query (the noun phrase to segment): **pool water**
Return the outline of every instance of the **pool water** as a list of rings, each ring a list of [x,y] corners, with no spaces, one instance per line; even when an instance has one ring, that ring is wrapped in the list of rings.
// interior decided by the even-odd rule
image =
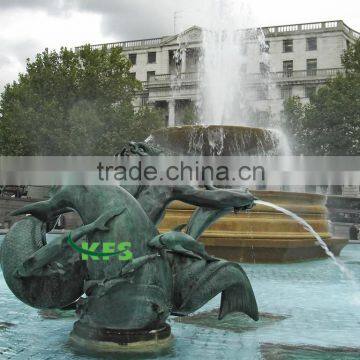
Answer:
[[[56,359],[94,359],[98,358],[119,359],[218,359],[309,360],[340,359],[351,360],[360,358],[360,290],[352,281],[345,278],[332,261],[329,259],[292,264],[278,265],[243,264],[253,286],[261,315],[258,323],[237,314],[218,322],[215,310],[219,305],[220,297],[214,298],[193,317],[181,319],[172,317],[170,321],[174,338],[169,349],[151,354],[123,354],[108,356],[83,355],[78,353],[69,346],[67,340],[75,319],[71,317],[56,319],[50,319],[39,315],[38,311],[23,304],[9,291],[0,272],[0,322],[4,323],[0,328],[0,359],[33,359],[37,360]],[[360,284],[360,245],[348,245],[343,251],[340,258],[354,274],[356,283]]]

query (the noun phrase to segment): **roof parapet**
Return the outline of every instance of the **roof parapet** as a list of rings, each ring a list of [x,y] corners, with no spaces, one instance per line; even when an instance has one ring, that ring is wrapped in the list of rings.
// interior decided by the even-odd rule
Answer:
[[[295,24],[263,27],[261,28],[266,36],[276,36],[287,35],[293,33],[304,33],[318,31],[344,31],[349,36],[356,40],[360,38],[360,33],[350,28],[341,20],[337,20],[335,21],[329,21],[306,23]],[[116,47],[120,47],[124,49],[132,49],[161,46],[159,45],[171,37],[168,36],[154,38],[135,40],[109,43],[90,45],[92,49],[101,49],[105,47],[109,49]],[[84,46],[75,47],[75,51],[81,50]]]
[[[296,33],[301,33],[317,31],[343,31],[352,37],[356,39],[360,38],[360,33],[354,30],[349,27],[341,20],[334,21],[329,21],[306,23],[296,24],[275,26],[265,27],[262,28],[265,34],[271,36],[278,36],[283,34]]]

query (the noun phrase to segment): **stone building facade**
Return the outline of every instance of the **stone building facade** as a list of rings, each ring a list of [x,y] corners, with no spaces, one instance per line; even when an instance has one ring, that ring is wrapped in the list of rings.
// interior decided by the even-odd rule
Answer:
[[[252,106],[256,114],[260,119],[280,115],[283,108],[283,100],[290,96],[299,96],[303,101],[307,101],[313,92],[328,79],[343,71],[341,60],[341,55],[348,46],[360,37],[359,33],[348,27],[342,20],[313,23],[308,23],[267,27],[262,28],[266,41],[265,49],[260,47],[258,40],[249,38],[244,49],[249,60],[246,65],[242,65],[249,91],[255,93],[251,98]],[[137,79],[142,82],[144,90],[138,95],[137,104],[148,103],[164,110],[167,126],[181,125],[181,111],[188,105],[197,101],[199,94],[199,60],[201,52],[202,38],[202,31],[200,27],[193,26],[181,34],[155,38],[95,45],[91,48],[114,47],[122,47],[124,52],[133,64],[132,72]],[[263,64],[261,60],[263,51],[268,52],[269,64]],[[265,75],[270,88],[259,92],[259,85],[263,88]]]

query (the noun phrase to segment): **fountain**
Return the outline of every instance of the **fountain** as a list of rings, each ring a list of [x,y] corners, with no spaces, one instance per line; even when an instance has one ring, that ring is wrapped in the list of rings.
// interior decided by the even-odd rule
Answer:
[[[246,50],[249,41],[255,42],[256,46],[262,53],[262,61],[266,64],[260,86],[272,87],[268,75],[271,64],[267,52],[262,50],[267,47],[262,29],[253,28],[251,16],[245,15],[249,12],[241,2],[229,0],[209,0],[202,11],[203,43],[202,56],[200,64],[200,99],[198,105],[200,125],[175,127],[155,131],[149,139],[149,144],[158,145],[182,155],[211,155],[222,156],[267,155],[271,156],[290,155],[289,145],[280,128],[270,129],[256,127],[258,124],[250,119],[251,102],[244,72],[240,71],[242,64],[252,65]],[[259,205],[246,214],[235,215],[230,213],[211,226],[203,235],[201,239],[211,254],[236,261],[257,262],[288,262],[320,258],[328,256],[313,235],[292,219],[275,209],[270,210],[263,205]],[[297,214],[306,220],[321,237],[330,251],[338,256],[348,241],[344,239],[331,237],[326,214],[325,197],[321,195],[278,191],[253,191],[257,197],[283,207]],[[167,231],[178,222],[187,223],[195,207],[176,202],[171,205],[160,227],[161,231]]]
[[[313,235],[306,230],[303,226],[276,209],[269,209],[262,205],[258,205],[246,213],[239,214],[229,213],[224,216],[205,231],[200,240],[205,244],[209,253],[232,261],[253,262],[287,262],[323,258],[328,256]],[[237,126],[185,126],[158,130],[152,134],[149,144],[157,144],[183,155],[263,155],[267,154],[276,155],[283,155],[283,147],[277,133],[266,129]],[[327,246],[335,255],[339,255],[344,246],[349,242],[345,239],[335,238],[330,236],[324,195],[278,191],[253,191],[254,195],[260,199],[276,204],[299,215],[310,224],[325,242]],[[187,223],[196,207],[179,202],[175,202],[168,208],[166,216],[160,225],[160,231],[167,231],[180,223]]]
[[[1,245],[0,260],[4,278],[10,290],[23,302],[33,307],[44,309],[69,307],[76,302],[79,318],[74,325],[70,338],[72,345],[93,354],[97,352],[138,351],[142,359],[148,349],[168,347],[172,340],[170,325],[166,322],[170,315],[181,317],[195,312],[217,295],[221,294],[218,320],[237,312],[242,312],[255,320],[259,319],[257,304],[250,281],[238,261],[288,261],[330,256],[343,272],[347,271],[332,253],[339,254],[345,241],[331,239],[328,233],[323,197],[319,195],[263,191],[256,191],[257,201],[250,192],[227,189],[200,189],[189,186],[172,191],[171,187],[156,187],[136,186],[132,188],[109,186],[64,186],[53,190],[50,199],[29,205],[12,215],[29,215],[14,224]],[[276,351],[280,345],[265,344],[263,340],[273,333],[277,340],[302,332],[302,339],[308,339],[310,332],[314,337],[327,328],[327,320],[343,305],[323,307],[326,300],[313,293],[322,285],[318,278],[329,270],[317,267],[317,282],[307,291],[302,291],[314,278],[314,268],[304,277],[305,269],[298,266],[281,268],[281,276],[287,269],[286,280],[295,274],[297,287],[292,287],[293,281],[285,281],[283,293],[279,297],[277,286],[283,278],[273,280],[275,272],[266,273],[267,268],[256,265],[256,273],[265,277],[257,289],[265,303],[271,290],[276,290],[270,301],[277,311],[286,305],[287,297],[297,291],[302,305],[295,310],[306,308],[298,319],[295,312],[289,316],[261,313],[268,322],[287,319],[285,325],[276,327],[271,331],[256,328],[256,342],[249,340],[249,335],[242,337],[217,332],[212,339],[209,331],[206,339],[215,340],[211,349],[200,339],[200,347],[196,340],[197,333],[186,327],[186,336],[179,337],[181,346],[180,358],[209,357],[239,358],[239,351],[243,351],[245,358],[257,358],[259,349],[266,351]],[[216,155],[282,155],[287,149],[280,132],[236,124],[227,125],[229,117],[234,120],[234,109],[229,109],[237,98],[224,96],[227,87],[223,87],[222,102],[215,110],[203,110],[212,125],[164,129],[154,132],[147,143],[131,143],[122,153],[126,155],[158,151],[153,145],[159,145],[181,154]],[[59,215],[74,210],[79,214],[85,225],[46,243],[46,225],[53,222]],[[235,45],[231,32],[221,35],[215,31],[215,40],[226,39],[224,48]],[[253,328],[240,318],[231,319],[228,329],[243,323],[243,332]],[[57,337],[52,345],[62,353],[69,351]],[[307,317],[319,316],[321,320],[309,331],[309,321]],[[174,201],[160,227],[160,233],[157,228],[167,205]],[[42,342],[50,338],[43,330],[43,323],[37,322],[38,331],[43,333]],[[202,104],[206,107],[215,105],[217,97],[209,96],[210,100]],[[210,320],[207,314],[203,315],[208,327],[212,326],[214,315],[212,310]],[[336,322],[332,336],[337,338],[342,327]],[[344,295],[343,283],[339,282],[334,292]],[[355,316],[354,330],[349,333],[356,339],[358,320]],[[203,233],[211,222],[226,213],[224,217]],[[229,209],[252,210],[238,214],[229,213]],[[334,284],[334,274],[329,274],[327,286]],[[287,331],[286,324],[292,322],[295,331]],[[178,227],[179,223],[187,225],[185,233]],[[64,358],[74,358],[74,354],[68,352]],[[245,348],[250,342],[257,350]],[[202,235],[201,239],[205,246],[195,240]],[[218,329],[226,329],[223,323],[218,325]],[[220,11],[221,19],[229,19]],[[44,345],[40,354],[47,354]],[[226,258],[237,262],[222,260],[216,257]],[[223,80],[229,82],[230,78],[226,75]],[[219,119],[220,125],[215,125],[215,119]],[[303,217],[295,216],[289,209]],[[350,349],[357,354],[359,349]],[[85,235],[87,240],[80,244]]]

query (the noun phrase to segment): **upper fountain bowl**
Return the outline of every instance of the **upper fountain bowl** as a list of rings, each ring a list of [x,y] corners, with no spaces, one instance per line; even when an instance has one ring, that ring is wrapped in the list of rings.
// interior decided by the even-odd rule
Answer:
[[[285,136],[279,131],[270,129],[257,128],[241,126],[211,125],[209,126],[192,125],[188,126],[174,127],[160,129],[152,133],[148,141],[151,143],[159,145],[181,155],[202,155],[207,156],[216,155],[220,156],[243,155],[287,155],[287,144]]]

